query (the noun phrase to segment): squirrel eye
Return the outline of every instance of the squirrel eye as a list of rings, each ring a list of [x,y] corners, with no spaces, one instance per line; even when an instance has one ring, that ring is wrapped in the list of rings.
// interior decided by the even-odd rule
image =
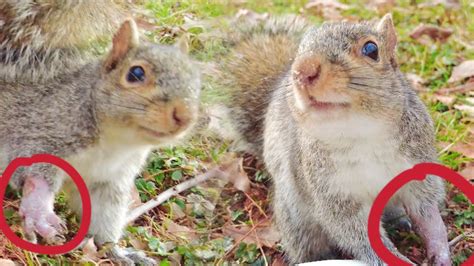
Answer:
[[[132,83],[142,81],[146,80],[145,79],[145,73],[144,69],[140,66],[132,66],[129,70],[128,74],[127,75],[127,81]]]
[[[364,44],[362,48],[362,54],[376,61],[377,59],[378,61],[378,49],[377,45],[373,42],[369,41]]]

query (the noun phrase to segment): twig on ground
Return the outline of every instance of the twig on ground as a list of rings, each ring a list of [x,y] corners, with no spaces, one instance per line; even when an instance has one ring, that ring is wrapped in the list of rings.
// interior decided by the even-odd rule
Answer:
[[[474,233],[467,233],[469,234],[464,233],[462,234],[461,234],[457,236],[449,242],[449,247],[453,247],[459,242],[465,238],[474,237]]]
[[[199,184],[213,177],[228,180],[229,176],[234,173],[228,169],[237,161],[232,161],[232,162],[224,164],[218,167],[216,167],[202,174],[198,175],[191,179],[185,181],[173,187],[168,189],[142,205],[141,205],[130,211],[130,212],[127,218],[127,223],[134,221],[136,219],[145,213],[153,209],[172,197],[177,195],[182,192]]]

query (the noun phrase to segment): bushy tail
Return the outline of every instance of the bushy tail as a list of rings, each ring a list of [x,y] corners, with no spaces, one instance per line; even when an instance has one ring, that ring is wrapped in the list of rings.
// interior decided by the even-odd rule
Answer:
[[[125,0],[104,1],[50,0],[37,1],[33,0],[0,0],[0,19],[2,23],[0,35],[0,78],[7,80],[23,79],[30,80],[40,80],[48,77],[56,72],[69,69],[74,66],[80,65],[81,56],[79,49],[86,47],[94,40],[111,34],[124,18],[123,7]]]
[[[243,22],[233,25],[234,30],[229,34],[228,40],[231,47],[230,52],[222,61],[215,79],[221,89],[230,97],[224,104],[214,107],[211,111],[211,126],[213,125],[212,120],[217,121],[214,125],[218,124],[219,130],[224,137],[232,138],[238,144],[238,148],[259,155],[261,154],[264,116],[272,94],[278,82],[289,68],[298,47],[300,39],[308,27],[308,23],[304,19],[294,16],[286,16],[282,17],[273,17],[258,23]]]

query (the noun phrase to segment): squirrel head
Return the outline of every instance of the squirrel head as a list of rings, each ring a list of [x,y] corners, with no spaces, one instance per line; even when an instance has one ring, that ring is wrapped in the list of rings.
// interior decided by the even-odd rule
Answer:
[[[130,19],[124,22],[114,37],[112,48],[102,65],[100,90],[104,108],[103,112],[115,126],[121,126],[128,129],[133,129],[139,139],[151,144],[160,144],[167,140],[172,140],[183,135],[194,123],[197,117],[199,105],[199,97],[201,85],[199,72],[187,55],[175,47],[148,43],[144,44],[139,43],[138,31],[135,22]]]
[[[391,15],[387,14],[380,21],[374,22],[351,23],[345,22],[323,24],[321,27],[314,27],[305,33],[292,66],[289,78],[293,97],[291,103],[293,113],[299,121],[312,121],[309,123],[342,123],[348,125],[356,121],[396,121],[401,115],[401,111],[406,100],[405,97],[407,86],[399,72],[395,57],[395,50],[397,39]],[[362,125],[360,134],[364,135],[366,130]]]

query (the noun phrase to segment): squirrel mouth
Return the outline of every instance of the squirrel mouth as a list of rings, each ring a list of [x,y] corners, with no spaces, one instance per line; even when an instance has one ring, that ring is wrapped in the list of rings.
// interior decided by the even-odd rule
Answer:
[[[144,131],[150,135],[154,137],[161,138],[168,136],[170,136],[174,134],[176,132],[166,132],[168,133],[161,132],[148,128],[149,127],[140,126],[139,128]]]
[[[311,107],[317,110],[331,110],[347,108],[351,105],[349,103],[335,102],[326,102],[318,101],[312,97],[310,97],[309,102]]]

